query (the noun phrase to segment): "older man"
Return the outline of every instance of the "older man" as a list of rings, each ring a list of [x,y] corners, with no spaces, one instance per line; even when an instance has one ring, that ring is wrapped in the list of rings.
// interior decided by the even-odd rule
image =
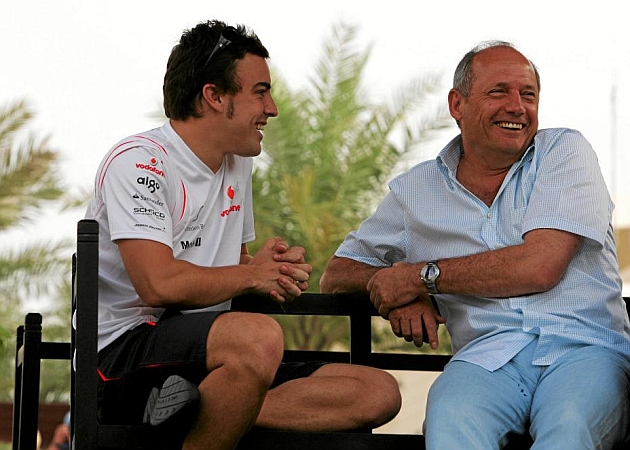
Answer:
[[[630,327],[622,296],[611,221],[613,206],[591,145],[578,131],[569,129],[538,129],[540,80],[537,68],[508,42],[486,42],[467,53],[457,67],[448,100],[449,110],[462,132],[433,160],[422,163],[390,182],[390,191],[373,215],[347,237],[327,266],[320,285],[324,292],[367,291],[382,316],[388,319],[395,334],[421,345],[424,338],[436,347],[438,324],[445,322],[452,338],[454,357],[430,389],[425,427],[427,449],[500,449],[512,433],[530,433],[537,448],[608,449],[627,438],[629,425]]]

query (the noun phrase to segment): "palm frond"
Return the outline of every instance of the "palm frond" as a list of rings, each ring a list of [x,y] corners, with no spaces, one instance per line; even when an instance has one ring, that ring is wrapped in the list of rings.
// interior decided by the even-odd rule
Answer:
[[[427,108],[437,88],[438,76],[429,74],[411,80],[393,96],[390,102],[371,103],[362,88],[363,74],[371,53],[371,44],[361,49],[356,42],[357,28],[340,22],[334,26],[306,88],[293,93],[281,77],[274,75],[274,97],[280,113],[266,128],[264,142],[264,155],[256,165],[253,176],[254,203],[257,235],[262,238],[250,246],[253,253],[268,236],[281,235],[293,245],[303,245],[307,250],[307,259],[314,267],[309,281],[310,291],[318,291],[319,279],[328,259],[335,251],[348,232],[357,227],[385,192],[388,179],[407,155],[445,122],[443,112]],[[313,318],[303,318],[298,325],[283,322],[287,342],[300,348],[308,344],[321,349],[348,338],[342,333],[338,335],[339,324]]]
[[[3,154],[6,149],[11,149],[15,134],[30,120],[32,119],[33,115],[27,106],[25,101],[21,100],[0,108],[0,154]]]
[[[29,213],[40,207],[46,202],[53,201],[62,197],[64,193],[55,171],[58,154],[50,148],[48,138],[37,139],[33,134],[25,131],[26,126],[33,116],[24,102],[18,102],[0,110],[0,230],[6,229],[23,220],[28,220],[32,218]]]
[[[26,308],[32,308],[44,313],[46,340],[69,339],[70,295],[70,263],[71,243],[63,241],[31,242],[22,246],[12,245],[3,237],[3,247],[0,256],[0,309],[2,313],[2,324],[0,330],[0,401],[10,401],[13,391],[13,380],[11,366],[14,356],[10,349],[14,348],[14,332]],[[52,206],[57,201],[63,209],[86,203],[87,194],[80,192],[74,197],[69,196],[57,175],[58,154],[50,145],[47,137],[39,138],[27,129],[33,116],[25,101],[17,101],[0,108],[0,232],[38,217],[45,206]],[[44,362],[44,371],[49,375],[43,382],[40,392],[43,399],[67,400],[68,392],[67,382],[69,371],[68,365],[64,368],[49,367],[53,362]]]
[[[16,250],[9,250],[0,255],[0,303],[10,292],[22,299],[34,296],[38,297],[50,295],[68,279],[60,274],[68,272],[69,262],[69,255],[71,251],[71,242],[67,241],[58,242],[33,243]]]

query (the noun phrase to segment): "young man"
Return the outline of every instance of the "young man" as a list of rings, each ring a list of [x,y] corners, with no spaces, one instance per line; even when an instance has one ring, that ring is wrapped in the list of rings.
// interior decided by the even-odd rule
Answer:
[[[162,127],[122,139],[105,157],[97,173],[94,194],[86,216],[100,222],[99,340],[100,408],[103,421],[163,423],[177,407],[168,402],[172,391],[185,400],[199,396],[195,419],[183,442],[186,449],[231,449],[252,425],[289,429],[334,430],[381,425],[397,415],[401,401],[397,383],[388,373],[372,368],[339,364],[281,364],[284,340],[279,325],[268,316],[228,311],[231,297],[248,293],[263,294],[278,302],[290,301],[307,288],[311,266],[305,262],[305,251],[278,238],[269,239],[255,255],[249,255],[246,244],[254,239],[251,177],[253,157],[261,153],[262,132],[268,120],[278,114],[272,95],[267,51],[256,36],[241,26],[234,28],[212,20],[185,31],[169,57],[164,82],[164,107],[168,120]]]
[[[530,433],[537,448],[589,448],[608,449],[627,438],[629,425],[630,327],[622,296],[611,223],[612,205],[592,147],[578,131],[567,129],[538,130],[539,76],[535,66],[508,42],[489,42],[472,49],[458,65],[448,100],[450,111],[462,132],[443,149],[436,160],[424,162],[390,182],[391,190],[375,212],[358,230],[349,234],[328,265],[321,282],[323,292],[367,291],[382,316],[388,318],[395,334],[422,346],[424,324],[430,345],[437,347],[437,325],[445,322],[452,338],[454,356],[429,392],[425,430],[427,449],[502,449],[511,433]]]

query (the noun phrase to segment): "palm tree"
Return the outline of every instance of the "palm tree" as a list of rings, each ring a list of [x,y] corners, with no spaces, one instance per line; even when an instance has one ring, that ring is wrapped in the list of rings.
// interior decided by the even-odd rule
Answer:
[[[14,336],[17,325],[22,321],[22,308],[29,300],[46,298],[54,303],[44,318],[44,328],[45,338],[51,340],[69,339],[70,307],[69,282],[70,262],[67,256],[71,252],[69,242],[51,242],[25,245],[21,248],[9,247],[5,241],[0,253],[0,308],[3,312],[0,328],[0,400],[7,400],[12,397],[13,379]],[[23,225],[33,221],[46,206],[65,200],[71,203],[56,175],[58,171],[55,165],[58,154],[49,147],[48,139],[39,139],[25,129],[34,116],[24,101],[19,101],[0,109],[0,233],[18,225]],[[55,400],[64,399],[69,388],[63,379],[69,380],[69,368],[57,369],[55,362],[43,361],[42,373],[49,375],[44,378],[41,390],[42,399]],[[63,298],[62,302],[54,300]]]
[[[253,178],[255,217],[258,236],[282,235],[291,243],[302,245],[308,250],[307,256],[314,269],[310,282],[310,291],[317,291],[321,274],[326,263],[349,231],[356,228],[370,213],[385,191],[387,182],[412,151],[416,151],[432,132],[447,126],[446,112],[427,107],[438,83],[437,75],[428,75],[410,80],[389,104],[371,104],[361,86],[365,67],[372,49],[356,50],[356,27],[337,23],[333,28],[332,36],[324,45],[324,50],[308,89],[293,93],[279,76],[274,74],[274,95],[280,114],[267,125],[264,139],[265,153],[258,159]],[[300,317],[296,328],[281,318],[287,338],[287,345],[303,348],[307,343],[318,349],[327,349],[334,343],[347,338],[337,319],[325,320],[314,317]]]

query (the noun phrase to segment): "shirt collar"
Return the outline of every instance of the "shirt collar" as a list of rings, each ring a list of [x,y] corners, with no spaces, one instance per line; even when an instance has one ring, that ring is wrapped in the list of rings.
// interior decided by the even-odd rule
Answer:
[[[459,134],[446,145],[438,155],[436,159],[439,170],[446,176],[455,179],[459,162],[463,151],[461,134]],[[513,165],[511,172],[512,173],[533,158],[534,147],[537,134],[528,147],[519,161]]]

